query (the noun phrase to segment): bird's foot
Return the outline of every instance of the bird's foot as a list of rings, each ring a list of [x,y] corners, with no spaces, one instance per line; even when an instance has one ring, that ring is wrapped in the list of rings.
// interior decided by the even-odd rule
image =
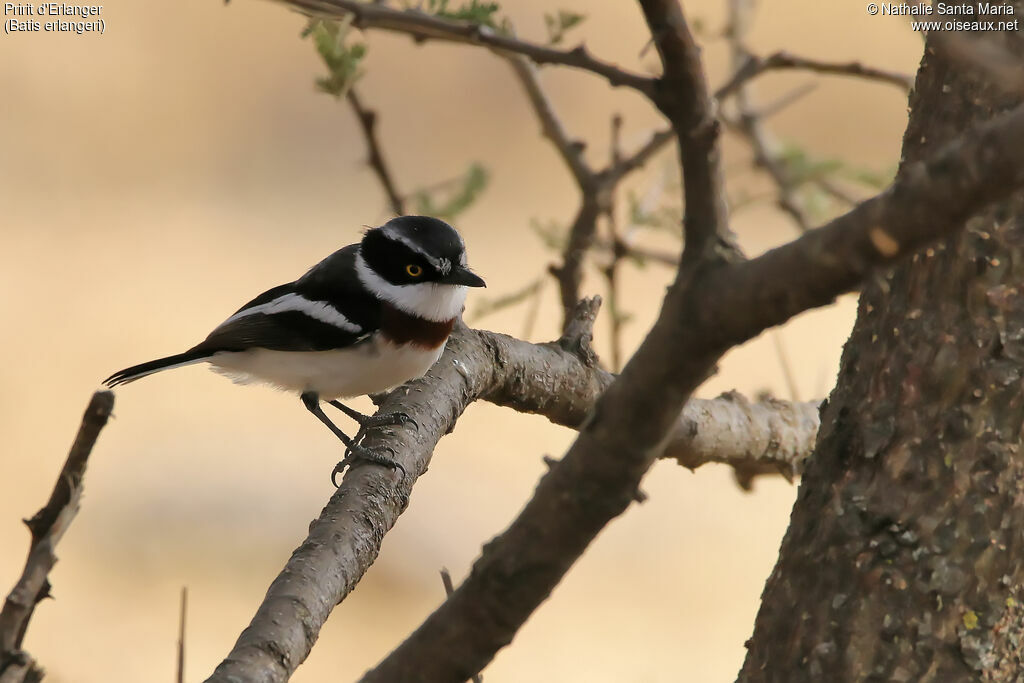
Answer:
[[[392,413],[378,414],[368,416],[362,416],[362,419],[355,419],[359,425],[359,429],[356,434],[355,441],[359,442],[364,435],[370,430],[381,427],[402,426],[411,424],[418,430],[418,424],[404,412],[396,412]]]
[[[411,424],[418,428],[418,424],[406,414],[402,412],[368,415],[360,413],[336,400],[330,400],[328,404],[340,410],[360,426],[355,438],[356,443],[370,430],[379,427],[397,426]]]
[[[339,484],[336,478],[347,468],[359,461],[367,462],[387,467],[393,470],[400,470],[404,478],[407,473],[405,469],[395,458],[395,451],[389,447],[375,448],[366,448],[356,443],[347,448],[345,456],[335,467],[331,475],[332,484],[337,488]]]

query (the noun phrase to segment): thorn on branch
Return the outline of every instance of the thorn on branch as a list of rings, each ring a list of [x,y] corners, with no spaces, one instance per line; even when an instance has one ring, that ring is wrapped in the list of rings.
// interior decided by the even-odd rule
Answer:
[[[562,335],[557,342],[563,349],[577,356],[587,367],[593,367],[597,362],[597,354],[592,350],[593,327],[601,302],[601,297],[596,295],[592,297],[580,300],[575,307]]]
[[[447,568],[443,567],[440,571],[442,581],[447,597],[450,597],[454,592],[454,587],[450,573]],[[481,674],[477,673],[472,676],[471,681],[474,683],[482,683],[483,678]]]

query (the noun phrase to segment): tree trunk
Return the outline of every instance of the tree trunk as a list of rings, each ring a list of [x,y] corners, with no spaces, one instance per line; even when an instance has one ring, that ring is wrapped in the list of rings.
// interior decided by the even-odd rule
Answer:
[[[824,411],[817,447],[804,475],[777,565],[768,580],[740,681],[1024,681],[1021,646],[1024,635],[1024,462],[1020,450],[1024,402],[1022,375],[1024,344],[1024,203],[1019,196],[972,219],[958,236],[926,250],[865,285],[854,330],[844,352],[837,385]],[[985,76],[935,53],[930,37],[911,102],[901,173],[914,173],[913,163],[977,123],[994,116],[1018,100],[983,84]],[[1024,53],[1024,39],[1019,32],[945,35],[990,40],[1018,56]],[[1009,18],[1020,18],[1023,2]]]

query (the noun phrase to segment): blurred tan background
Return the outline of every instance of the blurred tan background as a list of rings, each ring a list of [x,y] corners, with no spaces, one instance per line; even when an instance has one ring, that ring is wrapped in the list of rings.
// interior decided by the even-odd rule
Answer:
[[[105,2],[106,35],[0,35],[0,385],[0,588],[6,593],[21,571],[28,535],[19,519],[32,515],[49,493],[90,394],[112,370],[187,348],[254,294],[290,279],[388,214],[350,110],[311,87],[322,68],[310,44],[298,38],[304,19],[270,2]],[[52,600],[39,607],[25,643],[57,682],[168,681],[173,679],[179,589],[190,589],[186,678],[195,682],[207,676],[247,623],[267,587],[331,492],[328,474],[342,450],[293,397],[262,388],[239,388],[197,366],[120,388],[115,415],[92,456],[82,510],[60,547]],[[557,590],[485,672],[486,681],[725,681],[734,678],[797,489],[781,480],[760,480],[753,495],[741,493],[724,467],[689,471],[661,462],[643,484],[651,498],[609,526]],[[570,177],[544,139],[508,66],[482,50],[372,34],[362,96],[380,115],[380,135],[403,190],[452,177],[478,159],[493,171],[484,197],[457,222],[469,245],[471,263],[490,283],[485,297],[513,290],[533,278],[554,258],[527,229],[531,217],[569,222],[578,201]],[[444,598],[438,570],[447,566],[458,583],[485,542],[508,525],[544,470],[542,454],[561,454],[574,435],[535,417],[475,404],[441,446],[367,578],[330,620],[296,682],[353,680],[408,634]],[[775,133],[819,153],[882,170],[896,163],[906,99],[892,87],[789,73],[757,81],[758,101],[766,103],[806,82],[819,83],[812,93],[769,121]],[[922,44],[897,18],[868,17],[861,4],[778,0],[760,9],[750,40],[753,47],[914,72]],[[547,69],[542,77],[571,132],[588,140],[593,161],[607,158],[609,116],[622,111],[627,149],[644,140],[660,119],[644,101],[584,73]],[[821,397],[831,386],[855,303],[847,296],[832,307],[800,317],[778,333],[792,361],[799,398]],[[562,5],[591,15],[574,34],[600,55],[640,70],[655,63],[635,5],[564,0]],[[711,397],[727,389],[789,396],[772,338],[764,336],[729,354],[699,395]],[[626,346],[632,350],[655,315],[669,272],[654,266],[628,272]],[[751,254],[795,236],[789,224],[767,206],[737,213],[736,227]],[[744,147],[729,143],[726,163],[733,189],[768,190],[748,165]],[[505,3],[521,35],[542,39],[544,2]],[[556,296],[547,289],[534,339],[557,336]],[[686,3],[711,34],[722,27],[722,1]],[[720,40],[708,40],[706,57],[713,84],[725,77],[727,53]],[[525,314],[521,307],[486,319],[483,326],[520,335]],[[674,161],[671,151],[650,164],[652,174]],[[600,292],[604,284],[592,275],[586,291]],[[598,349],[609,349],[602,325]]]

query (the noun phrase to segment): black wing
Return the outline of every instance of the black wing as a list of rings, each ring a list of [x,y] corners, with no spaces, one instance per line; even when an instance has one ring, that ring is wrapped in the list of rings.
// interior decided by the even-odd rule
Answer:
[[[212,332],[205,340],[189,351],[211,353],[259,348],[287,351],[321,351],[348,347],[367,339],[379,327],[380,303],[362,287],[356,275],[354,264],[359,245],[350,245],[326,258],[297,281],[268,290],[245,305]]]

